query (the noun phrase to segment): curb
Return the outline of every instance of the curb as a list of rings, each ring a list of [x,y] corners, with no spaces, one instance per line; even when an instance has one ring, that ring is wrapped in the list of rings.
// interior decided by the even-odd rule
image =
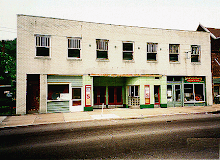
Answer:
[[[33,124],[18,125],[10,126],[11,125],[7,126],[0,126],[0,130],[13,128],[20,127],[18,128],[22,127],[35,126],[42,125],[59,124],[68,123],[81,122],[98,121],[103,121],[114,120],[118,120],[135,119],[142,119],[156,117],[172,116],[179,115],[191,115],[196,114],[194,115],[201,114],[212,114],[214,113],[215,115],[215,112],[220,113],[220,111],[214,111],[210,112],[199,112],[183,113],[166,114],[151,115],[141,116],[125,117],[121,117],[115,118],[117,117],[112,118],[96,119],[91,119],[77,120],[67,121],[55,122],[39,123],[35,124],[31,123]],[[4,119],[2,118],[3,119],[0,123],[2,123],[2,121],[6,118],[8,117],[4,117]]]

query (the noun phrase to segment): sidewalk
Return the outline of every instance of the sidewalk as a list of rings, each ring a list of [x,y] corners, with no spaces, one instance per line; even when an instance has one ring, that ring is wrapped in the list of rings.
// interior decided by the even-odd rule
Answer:
[[[119,108],[115,109],[104,109],[102,114],[102,109],[94,109],[94,111],[85,112],[81,112],[59,113],[37,114],[32,114],[17,116],[0,116],[0,128],[11,127],[23,126],[36,125],[42,124],[61,123],[71,122],[82,121],[88,121],[104,119],[122,119],[139,118],[143,118],[155,116],[173,115],[177,115],[194,114],[202,114],[212,112],[220,111],[220,105],[214,105],[212,106],[204,106],[186,107],[182,107],[160,108],[138,109]]]

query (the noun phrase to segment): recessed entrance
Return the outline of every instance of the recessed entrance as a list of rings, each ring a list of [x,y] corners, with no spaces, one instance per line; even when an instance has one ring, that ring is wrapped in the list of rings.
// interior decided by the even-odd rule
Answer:
[[[94,105],[102,105],[103,103],[106,104],[106,87],[102,87],[98,86],[99,87],[94,87]]]
[[[26,112],[29,113],[33,113],[38,112],[39,108],[40,89],[40,75],[38,74],[28,74],[27,77],[27,99]]]
[[[160,105],[160,86],[159,85],[155,85],[154,88],[154,95],[155,105]]]
[[[111,105],[121,105],[123,104],[122,99],[122,87],[108,87],[108,97],[109,95],[108,100],[108,104]]]

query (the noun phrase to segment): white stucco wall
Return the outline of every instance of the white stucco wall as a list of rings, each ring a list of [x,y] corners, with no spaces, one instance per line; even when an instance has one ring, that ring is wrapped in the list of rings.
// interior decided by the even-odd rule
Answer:
[[[68,20],[21,15],[17,15],[17,20],[17,113],[23,113],[24,109],[23,109],[26,102],[25,97],[26,74],[56,74],[71,75],[78,74],[82,75],[89,74],[152,74],[169,75],[192,76],[206,76],[206,84],[207,100],[208,104],[212,105],[211,66],[210,41],[210,37],[209,33],[203,32],[157,29],[123,26],[104,24],[92,23]],[[50,50],[51,58],[40,58],[35,56],[35,34],[47,35],[51,36]],[[67,37],[82,37],[81,44],[81,61],[67,59]],[[96,61],[96,39],[108,39],[108,55],[109,61]],[[134,62],[123,61],[122,54],[122,41],[134,41]],[[186,59],[186,52],[191,50],[191,45],[201,45],[201,63],[191,63],[191,59]],[[157,62],[147,62],[147,47],[146,42],[153,42],[158,44]],[[169,63],[169,44],[180,44],[180,55],[178,63]]]

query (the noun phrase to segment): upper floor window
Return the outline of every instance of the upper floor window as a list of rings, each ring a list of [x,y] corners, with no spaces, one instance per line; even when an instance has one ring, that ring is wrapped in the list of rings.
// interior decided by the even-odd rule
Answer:
[[[181,45],[177,44],[169,44],[169,61],[172,62],[178,62],[179,60],[179,49],[180,47],[179,46]]]
[[[96,55],[97,57],[95,58],[100,59],[108,59],[108,40],[101,39],[97,39],[96,42]]]
[[[147,61],[157,61],[157,49],[158,43],[147,43]]]
[[[68,58],[80,58],[81,44],[80,45],[81,39],[79,38],[68,38]]]
[[[191,45],[191,62],[200,62],[200,56],[201,52],[200,54],[201,50],[201,47],[198,45]]]
[[[36,35],[36,56],[50,56],[50,36],[38,35]]]
[[[123,42],[123,60],[133,60],[133,51],[134,53],[133,49],[134,47],[133,46],[133,42]]]

